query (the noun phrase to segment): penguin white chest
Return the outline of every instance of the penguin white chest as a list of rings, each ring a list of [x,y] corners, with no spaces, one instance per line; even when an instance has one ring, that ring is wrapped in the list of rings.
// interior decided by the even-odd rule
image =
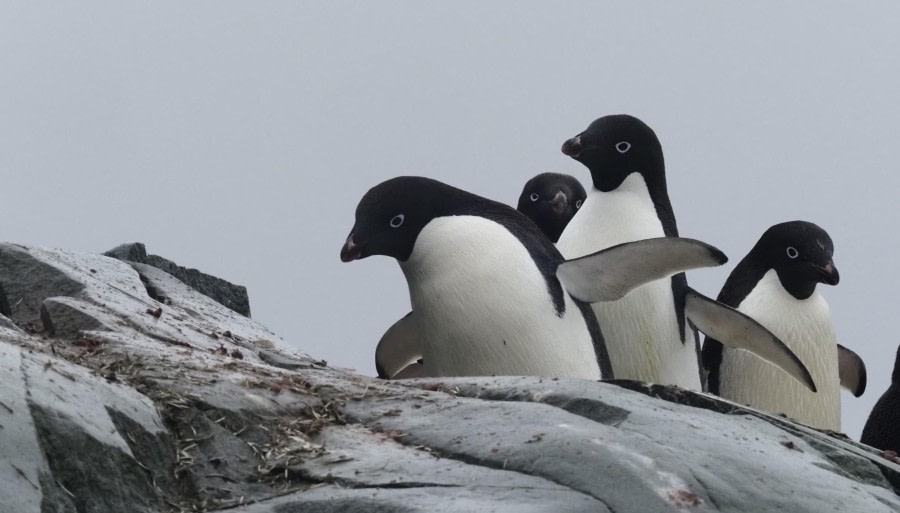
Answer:
[[[557,246],[566,258],[577,258],[619,244],[632,241],[664,236],[664,231],[643,176],[638,173],[631,173],[616,190],[605,192],[592,189],[578,212],[569,223],[558,241]]]
[[[424,338],[423,356],[426,374],[430,376],[529,375],[590,378],[597,379],[601,377],[591,336],[581,312],[570,297],[564,293],[565,313],[557,315],[546,279],[526,248],[512,233],[500,224],[479,216],[453,216],[434,219],[419,233],[411,257],[400,265],[407,278],[415,320]]]
[[[769,270],[737,309],[754,318],[782,340],[808,368],[818,389],[817,393],[812,392],[769,363],[746,351],[724,348],[720,372],[720,395],[733,401],[775,413],[782,413],[801,422],[823,429],[840,430],[840,395],[836,336],[829,308],[823,297],[816,291],[808,299],[798,300],[784,289],[775,270]]]
[[[656,383],[677,385],[696,390],[701,388],[696,348],[693,340],[689,336],[683,344],[679,333],[670,278],[643,285],[619,301],[592,305],[602,330],[616,378],[635,379]],[[596,252],[622,243],[666,236],[646,184],[640,173],[632,173],[614,191],[604,192],[593,189],[558,241],[557,246],[568,260]]]

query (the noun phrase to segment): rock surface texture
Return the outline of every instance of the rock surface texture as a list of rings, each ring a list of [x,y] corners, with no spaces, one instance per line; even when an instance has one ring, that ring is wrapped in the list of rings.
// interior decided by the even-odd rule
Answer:
[[[830,511],[878,513],[900,511],[900,466],[876,451],[848,440],[699,393],[633,382],[598,382],[509,377],[384,382],[338,369],[294,351],[277,335],[183,282],[139,257],[125,260],[0,243],[0,412],[0,512],[174,512],[227,510],[234,513],[367,512],[586,512],[637,513],[692,511],[820,513]]]

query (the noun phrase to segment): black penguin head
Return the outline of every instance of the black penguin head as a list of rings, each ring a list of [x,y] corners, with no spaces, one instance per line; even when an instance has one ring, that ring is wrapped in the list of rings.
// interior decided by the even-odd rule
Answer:
[[[619,187],[629,174],[636,172],[641,173],[648,184],[657,183],[665,184],[664,163],[661,145],[654,131],[639,119],[629,115],[607,115],[596,120],[583,132],[565,142],[562,147],[562,152],[585,165],[591,172],[594,187],[603,192],[609,192]]]
[[[806,299],[813,293],[818,282],[835,286],[839,281],[839,274],[832,260],[834,249],[832,240],[823,229],[812,223],[801,221],[792,221],[772,226],[764,233],[752,251],[765,267],[773,269],[777,272],[780,281],[786,290],[798,299]]]
[[[355,224],[341,251],[341,261],[347,262],[375,255],[384,255],[392,257],[402,262],[409,258],[421,230],[434,218],[449,215],[453,206],[465,201],[467,193],[432,179],[406,176],[390,179],[370,189],[361,200],[357,208]]]
[[[569,175],[556,173],[542,173],[529,180],[525,185],[519,199],[517,209],[531,219],[547,236],[552,242],[557,242],[563,230],[581,206],[586,197],[586,193],[582,185],[573,177]]]

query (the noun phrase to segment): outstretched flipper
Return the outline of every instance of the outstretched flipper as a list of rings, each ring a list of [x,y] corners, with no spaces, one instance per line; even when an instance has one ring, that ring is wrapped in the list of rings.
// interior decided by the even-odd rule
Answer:
[[[639,286],[655,280],[662,279],[686,270],[723,265],[728,258],[718,249],[705,243],[692,239],[673,237],[661,237],[620,244],[592,254],[561,263],[557,269],[557,276],[565,290],[576,299],[589,303],[618,300]]]
[[[841,386],[847,389],[856,397],[860,397],[866,389],[867,379],[866,367],[862,359],[853,351],[837,343],[838,353],[838,365],[840,381]]]
[[[716,340],[729,347],[746,350],[775,365],[815,393],[817,389],[808,369],[790,348],[776,336],[755,320],[739,311],[703,295],[688,287],[686,294],[685,312],[688,320],[692,325],[709,337]]]
[[[376,349],[375,358],[378,377],[384,379],[398,379],[397,376],[413,365],[422,365],[418,362],[422,357],[422,343],[417,330],[412,311],[390,327],[381,338]],[[409,377],[421,377],[419,376],[405,376]]]

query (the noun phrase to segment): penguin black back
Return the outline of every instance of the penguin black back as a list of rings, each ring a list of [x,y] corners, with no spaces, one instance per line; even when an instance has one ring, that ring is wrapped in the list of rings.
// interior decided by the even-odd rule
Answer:
[[[862,432],[861,442],[879,449],[900,452],[900,348],[898,348],[892,375],[892,382],[888,389],[875,404]]]
[[[716,299],[723,304],[737,308],[750,293],[769,270],[775,270],[783,287],[797,300],[809,299],[818,283],[838,284],[839,275],[832,262],[834,248],[832,240],[825,230],[813,223],[802,221],[792,221],[774,225],[767,229],[747,255],[739,262],[726,281]],[[707,338],[704,342],[702,354],[704,368],[708,370],[707,382],[710,392],[719,394],[720,374],[723,346],[719,341]]]

